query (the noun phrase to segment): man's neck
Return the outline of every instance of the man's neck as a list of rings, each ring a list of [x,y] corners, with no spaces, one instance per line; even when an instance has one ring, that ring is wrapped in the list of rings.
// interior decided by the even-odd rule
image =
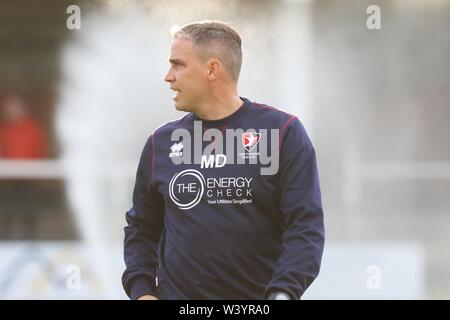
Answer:
[[[237,93],[226,96],[222,96],[213,98],[208,101],[203,110],[196,111],[195,114],[200,118],[206,120],[219,120],[225,118],[230,115],[237,111],[244,103]]]

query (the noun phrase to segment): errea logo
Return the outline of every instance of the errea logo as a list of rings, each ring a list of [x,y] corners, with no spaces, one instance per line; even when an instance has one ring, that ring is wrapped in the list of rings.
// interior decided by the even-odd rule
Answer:
[[[182,157],[183,153],[182,151],[183,147],[183,145],[180,141],[180,143],[174,143],[170,148],[171,152],[169,154],[169,158],[178,157]]]

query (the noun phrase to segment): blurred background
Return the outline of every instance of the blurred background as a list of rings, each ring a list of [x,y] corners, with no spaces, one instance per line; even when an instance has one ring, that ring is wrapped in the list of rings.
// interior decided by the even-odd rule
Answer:
[[[0,299],[126,299],[120,280],[124,267],[122,252],[124,217],[131,204],[131,195],[140,152],[148,136],[156,127],[181,115],[173,107],[170,91],[162,79],[167,69],[171,27],[196,20],[217,19],[229,22],[242,34],[244,58],[239,87],[241,96],[278,107],[297,115],[306,127],[317,152],[325,217],[326,241],[321,272],[303,299],[450,299],[450,36],[450,0],[321,0],[135,1],[0,0]]]

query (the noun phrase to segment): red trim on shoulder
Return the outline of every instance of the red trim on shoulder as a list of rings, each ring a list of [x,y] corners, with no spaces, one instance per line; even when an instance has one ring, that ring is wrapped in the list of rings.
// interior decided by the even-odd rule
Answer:
[[[156,133],[156,131],[165,126],[172,123],[183,120],[186,117],[191,113],[187,113],[187,114],[180,117],[174,120],[169,121],[164,123],[165,124],[162,124],[155,129],[152,134]]]
[[[279,139],[279,152],[281,152],[281,150],[284,138],[284,134],[287,127],[294,119],[297,119],[297,116],[291,114],[283,110],[270,106],[253,101],[253,105],[254,104],[259,107],[266,108],[266,109],[278,111],[285,114],[289,116],[289,119],[286,121],[281,130]]]
[[[154,184],[153,183],[155,169],[155,147],[156,141],[155,143],[156,137],[155,139],[156,134],[156,130],[152,135],[152,161],[151,176],[150,185]]]
[[[253,100],[253,104],[258,105],[256,106],[262,107],[267,109],[276,110],[276,108],[274,108],[274,107],[259,103],[258,103],[254,101]]]
[[[293,115],[285,111],[268,105],[259,103],[254,101],[253,100],[253,104],[258,105],[256,106],[272,110],[278,111],[283,113],[289,116],[293,116]]]
[[[280,142],[279,147],[280,153],[283,144],[284,134],[287,127],[294,119],[298,119],[297,118],[296,116],[291,116],[286,122],[283,126],[280,133]]]

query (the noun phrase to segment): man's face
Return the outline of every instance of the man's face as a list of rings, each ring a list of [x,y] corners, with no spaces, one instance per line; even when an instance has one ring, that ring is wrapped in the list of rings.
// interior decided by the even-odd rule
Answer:
[[[181,111],[194,112],[197,107],[206,96],[208,85],[208,78],[207,80],[208,71],[206,64],[201,61],[192,41],[184,39],[174,39],[172,43],[169,57],[170,67],[164,79],[170,86],[174,93],[173,98],[177,110]]]
[[[23,102],[19,97],[13,96],[8,96],[2,101],[1,105],[1,109],[4,119],[9,122],[15,122],[20,120],[26,116],[26,111]]]

